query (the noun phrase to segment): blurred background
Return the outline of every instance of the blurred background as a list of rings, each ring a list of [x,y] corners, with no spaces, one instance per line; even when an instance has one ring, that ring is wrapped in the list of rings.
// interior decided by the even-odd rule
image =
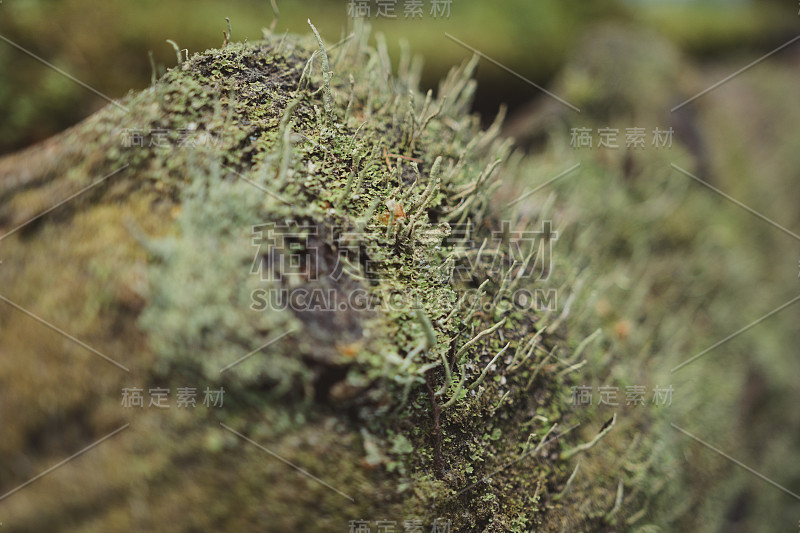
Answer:
[[[795,531],[800,517],[800,501],[673,430],[669,422],[687,428],[796,494],[800,491],[800,398],[797,324],[800,304],[774,311],[797,295],[800,252],[800,134],[800,42],[794,43],[690,103],[676,107],[800,34],[797,2],[730,0],[506,0],[501,3],[473,0],[444,1],[437,17],[431,13],[432,0],[422,1],[422,17],[405,18],[405,0],[397,0],[394,19],[380,14],[374,0],[366,17],[376,31],[384,33],[395,65],[403,46],[425,58],[421,89],[435,88],[449,69],[471,57],[470,51],[444,35],[449,34],[581,109],[579,114],[496,65],[481,60],[474,108],[486,126],[506,107],[505,133],[515,138],[519,149],[533,155],[527,170],[509,181],[509,196],[544,182],[579,161],[581,175],[555,183],[554,217],[561,232],[557,253],[570,255],[565,264],[591,272],[588,288],[575,305],[582,320],[569,324],[577,339],[603,326],[611,339],[604,347],[615,363],[593,368],[595,382],[674,384],[675,406],[666,417],[636,410],[613,453],[628,449],[634,429],[653,435],[669,452],[653,451],[648,460],[670,475],[668,486],[645,510],[652,523],[672,526],[640,530]],[[175,53],[167,38],[193,53],[220,47],[230,18],[233,40],[258,40],[275,19],[269,0],[142,0],[136,2],[73,0],[2,0],[0,14],[0,154],[16,151],[52,136],[107,105],[107,101],[35,59],[33,54],[113,99],[150,86],[154,62],[156,75],[175,65]],[[277,1],[280,14],[273,31],[307,33],[309,17],[330,44],[348,35],[351,1]],[[686,369],[672,374],[668,370],[749,325],[754,325]],[[674,128],[674,147],[659,152],[649,142],[653,128]],[[625,129],[644,126],[648,136],[645,150],[625,148]],[[618,149],[597,149],[599,127],[619,129]],[[570,141],[573,128],[591,128],[594,146],[580,150]],[[759,214],[749,213],[703,184],[717,188]],[[656,479],[643,482],[643,491],[661,492]],[[585,414],[596,421],[607,418],[608,410]],[[9,378],[17,371],[17,366],[0,361]],[[670,167],[671,162],[697,177],[696,181]]]
[[[547,86],[573,54],[590,27],[610,22],[626,23],[657,32],[690,55],[706,62],[752,50],[768,50],[786,40],[796,29],[796,6],[787,1],[708,0],[686,1],[630,0],[598,0],[591,2],[554,0],[508,0],[498,4],[477,0],[456,0],[442,4],[439,16],[431,15],[431,1],[422,2],[422,17],[405,18],[404,1],[396,2],[393,19],[380,12],[373,0],[369,20],[377,31],[385,32],[392,56],[397,59],[400,40],[425,58],[423,87],[433,87],[449,68],[469,56],[469,52],[444,36],[446,31],[538,84]],[[257,40],[274,19],[269,0],[236,0],[223,2],[210,0],[144,0],[137,2],[74,0],[5,0],[0,6],[0,34],[113,99],[148,86],[151,78],[150,51],[160,69],[174,65],[175,54],[167,38],[193,53],[221,46],[227,17],[231,19],[234,40]],[[43,139],[75,123],[107,102],[5,42],[0,51],[0,153],[15,150]],[[305,0],[279,3],[280,17],[274,31],[306,32],[309,16],[327,40],[338,41],[349,21],[350,0]],[[542,95],[498,68],[484,66],[480,70],[476,107],[490,122],[501,103],[506,103],[512,112]]]

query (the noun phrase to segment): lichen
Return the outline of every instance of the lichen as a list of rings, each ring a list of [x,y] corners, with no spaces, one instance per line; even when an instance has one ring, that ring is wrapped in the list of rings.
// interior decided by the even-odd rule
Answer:
[[[185,528],[213,525],[226,529],[246,529],[269,518],[272,527],[332,530],[356,519],[449,519],[455,531],[559,530],[566,521],[578,527],[611,523],[618,482],[606,479],[564,497],[574,466],[566,460],[581,449],[567,401],[571,377],[558,360],[576,365],[584,338],[564,337],[564,312],[519,303],[515,295],[551,287],[536,276],[538,243],[520,249],[512,233],[542,226],[548,213],[499,208],[491,199],[501,180],[520,173],[525,160],[492,128],[481,132],[477,117],[469,114],[477,57],[457,68],[441,83],[436,95],[419,93],[414,71],[391,72],[379,39],[378,50],[368,47],[369,29],[359,27],[351,39],[329,47],[331,115],[322,100],[327,92],[313,37],[269,36],[263,43],[233,44],[192,57],[166,73],[154,86],[123,101],[128,113],[112,108],[93,118],[84,153],[103,152],[78,166],[76,181],[87,180],[93,171],[124,167],[120,198],[145,195],[162,224],[145,223],[140,216],[118,222],[146,265],[146,283],[136,285],[137,323],[146,338],[138,379],[142,385],[182,386],[191,381],[224,388],[230,394],[224,412],[209,411],[200,424],[178,410],[157,438],[136,440],[138,467],[162,498],[143,525],[182,510],[193,517]],[[300,294],[299,290],[346,299],[361,295],[372,305],[329,309],[277,306],[253,295]],[[266,463],[259,450],[220,428],[219,423],[256,440],[356,499],[352,502],[277,463]],[[94,283],[102,284],[119,265],[115,261],[93,267]],[[87,315],[96,316],[117,300],[100,292]],[[216,501],[217,492],[196,485],[201,478],[221,483],[231,491]],[[149,411],[133,423],[146,431],[162,425]],[[276,228],[286,233],[286,246],[271,245],[265,233]],[[576,279],[559,277],[560,288],[578,292]],[[6,208],[17,217],[24,193]],[[284,268],[290,251],[299,259],[289,272]],[[114,478],[107,487],[118,489],[124,481]],[[194,437],[185,449],[172,444]],[[186,138],[206,140],[187,147]],[[133,131],[136,141],[120,145]],[[182,490],[166,488],[166,478]]]
[[[153,251],[152,292],[141,322],[162,362],[161,372],[192,367],[210,380],[219,379],[219,369],[272,338],[291,330],[286,338],[228,372],[223,382],[234,391],[259,386],[272,401],[300,401],[304,409],[356,408],[357,416],[345,420],[368,431],[370,441],[387,459],[373,459],[404,487],[392,499],[404,502],[405,513],[425,519],[450,518],[455,529],[518,530],[539,515],[542,478],[553,484],[563,472],[549,458],[556,443],[543,444],[541,465],[523,476],[513,467],[484,482],[483,477],[526,452],[526,446],[540,442],[554,422],[563,419],[559,398],[565,382],[541,361],[561,341],[544,331],[550,319],[536,309],[516,309],[504,287],[521,269],[507,241],[491,252],[500,260],[478,265],[463,277],[448,272],[477,262],[471,257],[485,239],[496,239],[504,215],[488,205],[497,165],[509,156],[508,144],[480,133],[476,119],[466,113],[474,86],[470,79],[475,60],[453,72],[434,98],[417,93],[409,73],[389,74],[378,53],[365,46],[367,31],[333,51],[333,121],[323,118],[320,64],[298,60],[314,51],[305,41],[233,46],[196,57],[166,75],[136,106],[159,108],[154,118],[140,117],[140,128],[176,130],[193,123],[198,131],[221,131],[224,147],[170,158],[167,175],[153,173],[177,194],[181,209],[174,237],[149,244]],[[367,310],[312,311],[265,308],[254,313],[246,301],[254,289],[266,294],[288,288],[286,280],[262,280],[252,276],[251,227],[290,220],[312,232],[295,245],[321,269],[314,280],[300,282],[303,289],[331,289],[344,297],[362,289],[376,305]],[[509,371],[509,358],[539,332],[535,354]],[[270,265],[279,249],[259,249],[256,266]],[[330,263],[349,253],[347,269],[334,280]],[[460,298],[482,285],[484,294],[467,305]],[[399,437],[412,444],[413,453],[396,453]],[[486,368],[505,346],[509,356]],[[469,223],[471,234],[452,235]],[[535,413],[551,425],[529,421]],[[516,220],[518,227],[537,221]],[[253,406],[265,401],[251,395]],[[308,70],[310,84],[300,78]]]

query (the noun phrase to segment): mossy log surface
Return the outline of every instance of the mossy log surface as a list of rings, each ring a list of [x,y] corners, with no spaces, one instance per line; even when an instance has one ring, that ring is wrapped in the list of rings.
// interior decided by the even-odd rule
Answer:
[[[313,37],[278,37],[194,55],[141,93],[132,94],[44,144],[0,161],[0,218],[3,230],[2,352],[4,401],[0,407],[5,427],[0,452],[13,461],[4,465],[2,489],[10,490],[58,458],[122,427],[126,429],[4,502],[4,521],[18,531],[201,530],[340,531],[354,520],[450,521],[454,531],[513,531],[557,522],[549,518],[571,511],[551,498],[569,473],[559,456],[574,441],[554,396],[565,384],[550,356],[562,343],[549,328],[555,317],[511,302],[511,286],[532,289],[531,265],[499,234],[506,214],[488,204],[499,162],[509,156],[509,143],[496,139],[497,127],[483,133],[469,112],[475,60],[451,72],[435,97],[417,92],[418,71],[406,58],[393,76],[380,38],[377,50],[367,46],[368,31],[362,31],[325,51]],[[332,310],[295,297],[299,290],[338,298]],[[124,406],[123,389],[143,389],[144,407]],[[204,389],[225,390],[223,406],[201,405]],[[150,406],[154,387],[169,390],[169,410]],[[184,386],[197,389],[196,407],[177,406]],[[289,306],[259,299],[274,294],[289,295]],[[83,192],[33,222],[29,219],[78,192]],[[279,233],[284,245],[270,242],[269,231]]]
[[[632,405],[575,407],[575,386],[667,386],[676,353],[697,353],[729,332],[743,298],[766,310],[780,290],[748,291],[751,279],[774,279],[776,266],[744,249],[707,244],[751,228],[673,174],[672,161],[684,168],[712,167],[721,186],[748,187],[725,177],[745,152],[725,148],[728,101],[709,102],[692,128],[712,149],[677,141],[673,151],[567,152],[568,125],[630,127],[631,116],[652,127],[678,96],[652,80],[680,79],[681,58],[664,44],[616,65],[606,85],[591,53],[564,71],[558,92],[588,111],[579,118],[550,110],[543,127],[550,139],[542,154],[524,156],[498,135],[503,117],[484,132],[470,110],[477,57],[450,72],[433,95],[419,93],[420,63],[404,56],[393,73],[384,38],[359,27],[349,39],[325,46],[314,36],[268,35],[259,43],[233,44],[185,59],[145,91],[131,94],[48,142],[0,160],[0,458],[0,522],[11,531],[349,531],[363,519],[375,531],[380,520],[431,530],[438,518],[455,531],[654,531],[665,524],[684,529],[718,527],[749,480],[726,485],[730,469],[674,431],[664,409]],[[738,398],[773,359],[694,368],[687,380],[709,385],[685,389],[672,420],[692,415],[710,440],[734,432],[737,422],[714,397]],[[533,191],[578,158],[583,166],[567,201]],[[592,37],[588,49],[626,48],[639,37],[616,32]],[[754,249],[779,247],[768,228],[748,238]],[[123,389],[142,391],[144,407],[126,407]],[[205,405],[204,390],[224,390],[223,405]],[[565,251],[548,264],[542,252],[557,239]],[[168,409],[149,405],[158,388],[168,391]],[[196,406],[178,405],[185,388],[196,388]],[[557,288],[558,308],[535,298]],[[780,109],[768,109],[783,131],[791,131]],[[758,509],[782,509],[776,495],[759,503]],[[616,72],[632,73],[629,85],[618,85]],[[716,300],[698,311],[697,293]],[[739,267],[718,272],[719,256]],[[753,84],[752,94],[770,94],[772,88]],[[611,109],[611,116],[588,117],[596,109]],[[790,200],[776,197],[785,214]]]

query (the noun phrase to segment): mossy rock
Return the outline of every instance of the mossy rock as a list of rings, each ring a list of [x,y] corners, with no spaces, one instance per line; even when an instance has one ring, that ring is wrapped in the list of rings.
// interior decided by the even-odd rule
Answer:
[[[547,531],[609,528],[637,506],[620,507],[616,478],[570,488],[573,458],[614,429],[615,417],[591,429],[589,442],[582,446],[564,396],[570,396],[569,370],[589,343],[566,335],[563,316],[535,299],[548,286],[544,251],[555,235],[546,230],[547,206],[521,210],[492,203],[499,175],[523,162],[498,135],[499,123],[484,132],[468,110],[475,85],[470,77],[478,58],[454,70],[440,85],[437,97],[417,91],[418,74],[406,57],[392,74],[383,41],[370,48],[368,29],[358,28],[353,37],[325,50],[314,36],[278,36],[196,55],[171,70],[150,89],[133,94],[45,144],[0,161],[0,221],[3,233],[1,348],[2,417],[4,421],[2,491],[7,492],[55,462],[121,427],[126,429],[1,503],[4,522],[17,531],[200,530],[347,531],[353,521],[420,521],[428,531],[436,519],[449,520],[453,531]],[[139,387],[145,393],[144,408],[122,406],[122,389]],[[152,388],[169,389],[169,410],[148,406]],[[196,407],[178,406],[179,388],[197,388]],[[225,391],[223,406],[202,405],[204,389]],[[29,224],[30,218],[87,187],[86,191]],[[537,234],[533,242],[519,236],[523,230]]]

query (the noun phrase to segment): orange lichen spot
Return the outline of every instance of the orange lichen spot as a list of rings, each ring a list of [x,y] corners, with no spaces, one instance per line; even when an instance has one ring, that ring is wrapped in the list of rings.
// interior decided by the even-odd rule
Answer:
[[[386,147],[383,148],[383,153],[386,164],[390,171],[394,170],[390,162],[387,151]]]
[[[630,333],[631,325],[629,321],[624,319],[619,319],[614,325],[613,329],[615,334],[619,339],[623,340],[627,339]]]
[[[337,343],[336,347],[338,352],[343,356],[350,358],[354,357],[360,350],[362,346],[362,342],[352,342],[354,343],[340,344]]]
[[[379,219],[381,223],[388,225],[391,218],[391,213],[395,214],[394,215],[394,221],[396,222],[401,219],[405,219],[406,215],[401,205],[393,199],[390,199],[385,202],[387,208],[387,212],[380,215]]]

